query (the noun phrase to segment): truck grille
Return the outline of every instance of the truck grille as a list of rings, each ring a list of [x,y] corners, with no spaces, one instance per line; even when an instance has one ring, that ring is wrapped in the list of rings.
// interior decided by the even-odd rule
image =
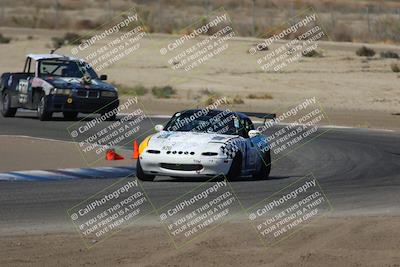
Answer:
[[[89,98],[99,98],[99,93],[101,92],[97,91],[83,90],[78,90],[76,94],[78,96],[76,97]]]
[[[201,164],[174,164],[166,163],[162,163],[159,165],[163,168],[172,170],[187,171],[198,171],[204,168],[203,167]]]

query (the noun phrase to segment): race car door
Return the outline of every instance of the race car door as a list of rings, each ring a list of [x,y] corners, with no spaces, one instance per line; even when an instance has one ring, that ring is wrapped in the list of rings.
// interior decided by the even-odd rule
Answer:
[[[32,96],[31,79],[33,75],[33,73],[31,73],[31,66],[32,62],[31,58],[28,57],[26,60],[23,73],[21,78],[20,78],[16,87],[16,91],[18,96],[18,101],[22,107],[30,108],[32,104]]]

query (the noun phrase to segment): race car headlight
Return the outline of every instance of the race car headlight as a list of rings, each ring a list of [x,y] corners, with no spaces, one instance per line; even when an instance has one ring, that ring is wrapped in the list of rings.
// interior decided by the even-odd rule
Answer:
[[[102,91],[101,94],[102,97],[115,97],[119,94],[115,91]]]
[[[52,89],[51,93],[55,95],[71,95],[72,90],[70,89],[65,89],[56,88]]]
[[[207,156],[216,156],[219,154],[216,152],[204,152],[200,155]]]

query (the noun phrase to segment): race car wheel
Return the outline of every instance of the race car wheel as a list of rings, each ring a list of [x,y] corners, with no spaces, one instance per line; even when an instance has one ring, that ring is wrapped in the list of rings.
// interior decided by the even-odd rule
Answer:
[[[262,180],[263,179],[267,179],[269,176],[271,168],[271,159],[270,150],[269,150],[265,153],[264,153],[261,164],[260,170],[253,175],[253,178]]]
[[[63,115],[66,120],[76,120],[78,115],[78,112],[63,112]]]
[[[42,95],[37,108],[37,115],[39,119],[39,120],[44,121],[50,120],[52,116],[52,113],[48,111],[48,108],[46,102],[46,96],[44,95]]]
[[[1,102],[1,112],[4,118],[5,117],[14,117],[17,111],[17,108],[11,108],[11,97],[7,91],[4,91],[2,95]]]
[[[140,163],[140,161],[138,158],[137,162],[136,175],[139,180],[146,181],[152,181],[156,178],[155,177],[154,175],[147,175],[144,173]]]
[[[229,181],[231,181],[239,178],[241,174],[242,166],[242,156],[240,153],[236,155],[233,160],[230,168],[226,176]]]

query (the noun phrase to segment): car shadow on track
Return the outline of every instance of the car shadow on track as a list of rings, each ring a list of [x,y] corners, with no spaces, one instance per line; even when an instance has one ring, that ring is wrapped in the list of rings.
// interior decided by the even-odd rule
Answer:
[[[82,117],[78,117],[75,119],[68,119],[61,116],[59,117],[53,117],[48,121],[59,121],[66,122],[64,121],[78,122],[82,122],[91,121],[97,117],[98,116]],[[28,119],[36,120],[40,121],[39,120],[36,116],[20,115],[16,115],[15,118]],[[135,118],[130,118],[132,119],[126,119],[123,121],[134,121]],[[117,121],[121,121],[122,117],[118,117],[114,120]],[[112,121],[105,121],[108,122],[114,122]]]
[[[79,117],[75,119],[68,119],[61,117],[55,117],[51,118],[50,122],[59,121],[64,121],[62,122],[69,121],[73,122],[80,121],[90,121],[94,119],[94,117],[89,117],[81,118]],[[34,116],[18,115],[14,117],[16,118],[27,119],[37,120],[39,121],[37,117]]]
[[[203,182],[203,183],[208,181],[211,182],[216,182],[221,181],[224,179],[223,177],[211,179],[209,178],[178,178],[156,177],[155,182],[177,182],[181,183],[188,182]],[[230,181],[229,182],[237,183],[238,182],[251,182],[249,181],[258,182],[262,182],[270,180],[278,180],[292,178],[295,176],[271,176],[267,179],[265,179],[261,180],[250,177],[244,177]]]

